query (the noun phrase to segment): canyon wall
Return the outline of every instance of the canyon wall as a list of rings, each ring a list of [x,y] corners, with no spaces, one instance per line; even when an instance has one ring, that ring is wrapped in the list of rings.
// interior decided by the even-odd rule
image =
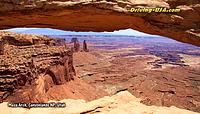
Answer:
[[[65,30],[78,31],[95,31],[99,32],[106,31],[111,31],[130,28],[146,33],[164,36],[183,42],[188,43],[195,45],[200,46],[200,24],[200,1],[198,0],[134,0],[1,0],[0,7],[1,5],[0,14],[0,29],[5,29],[17,27],[46,27]],[[130,8],[155,8],[155,7],[178,8],[182,11],[178,13],[133,13],[129,12]]]
[[[65,43],[63,39],[57,40],[59,39],[52,39],[44,36],[28,35],[18,34],[7,32],[0,32],[0,40],[5,43],[0,47],[4,47],[4,51],[1,56],[0,59],[0,100],[3,101],[5,100],[19,102],[36,102],[47,101],[46,92],[52,87],[56,85],[61,85],[74,79],[75,74],[75,70],[73,66],[73,52],[68,48],[64,45],[60,45],[61,43]],[[38,39],[36,44],[35,39]]]

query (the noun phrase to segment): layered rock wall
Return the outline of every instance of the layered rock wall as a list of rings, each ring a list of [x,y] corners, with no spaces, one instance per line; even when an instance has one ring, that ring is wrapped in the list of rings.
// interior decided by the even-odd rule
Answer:
[[[35,98],[38,102],[44,100],[37,94],[44,95],[46,90],[47,91],[49,90],[47,89],[55,85],[60,85],[74,79],[75,74],[75,70],[73,66],[73,52],[69,49],[64,46],[59,44],[62,42],[56,40],[50,39],[50,41],[54,41],[54,43],[58,42],[58,46],[53,46],[46,44],[48,38],[45,38],[46,40],[39,39],[42,43],[35,45],[32,43],[29,45],[22,45],[27,43],[21,43],[11,40],[7,40],[9,45],[6,45],[4,54],[0,55],[0,100],[5,100],[11,95],[16,92],[18,92],[30,88],[29,92],[33,92],[34,93],[29,93],[30,97],[23,102],[34,101]],[[11,36],[6,36],[6,38],[19,39],[16,33]],[[1,40],[6,35],[2,33]],[[19,96],[23,97],[23,94],[19,94],[18,98]],[[34,38],[29,36],[28,39]],[[16,44],[11,45],[11,44],[16,42]],[[53,82],[50,85],[49,82]],[[42,90],[45,90],[43,93]],[[22,39],[25,40],[27,39]]]

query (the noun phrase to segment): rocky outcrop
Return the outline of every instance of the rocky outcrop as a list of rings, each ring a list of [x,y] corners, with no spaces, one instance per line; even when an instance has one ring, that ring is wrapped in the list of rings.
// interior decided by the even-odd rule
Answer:
[[[20,35],[24,38],[23,41],[19,40],[18,34],[4,32],[0,34],[2,39],[10,44],[5,46],[4,54],[0,57],[0,100],[6,100],[9,96],[19,92],[20,91],[25,91],[20,94],[16,94],[14,101],[32,102],[36,101],[39,102],[48,99],[43,99],[43,97],[48,90],[50,88],[55,85],[61,85],[74,79],[75,74],[75,70],[73,66],[73,53],[70,49],[65,47],[64,45],[60,45],[61,41],[52,39],[46,37],[38,36],[30,37],[29,35],[26,39],[24,35]],[[57,45],[57,41],[60,46],[51,46],[48,42],[52,41]],[[37,45],[32,41],[37,37],[38,39]],[[29,93],[29,97],[24,97],[23,94],[25,93]],[[7,34],[13,34],[9,36]],[[13,100],[11,96],[11,101]],[[27,91],[25,90],[30,89]]]
[[[74,49],[73,47],[74,51],[75,52],[81,51],[80,50],[80,45],[78,41],[74,42]]]
[[[0,29],[5,29],[17,27],[44,27],[55,28],[64,30],[79,31],[111,31],[130,28],[143,32],[151,34],[166,36],[179,41],[189,43],[195,45],[200,46],[200,35],[199,26],[200,14],[199,16],[200,8],[200,4],[199,0],[146,0],[128,0],[124,1],[120,0],[30,0],[2,0],[0,4],[1,7],[0,12]],[[143,8],[156,7],[177,8],[181,9],[181,13],[133,13],[129,12],[130,8],[139,8],[137,7]]]
[[[88,52],[89,52],[89,50],[87,46],[86,40],[84,40],[83,43],[83,51]]]
[[[3,42],[5,44],[17,46],[28,46],[38,44],[43,44],[51,46],[56,45],[58,46],[66,44],[65,43],[65,39],[59,38],[60,39],[50,38],[47,36],[38,35],[24,34],[18,34],[11,32],[0,31],[0,38],[1,42]]]
[[[73,43],[73,51],[76,52],[80,51],[80,44],[77,38],[72,38],[70,43]]]
[[[182,109],[177,108],[173,106],[171,107],[146,106],[146,105],[140,103],[140,99],[138,99],[128,92],[127,91],[123,91],[111,96],[106,96],[97,100],[92,101],[90,102],[86,102],[83,100],[75,100],[69,99],[60,101],[60,102],[65,103],[66,107],[64,108],[32,108],[28,110],[26,109],[21,108],[20,110],[18,107],[18,114],[22,114],[27,113],[31,114],[34,113],[41,113],[50,114],[54,113],[63,114],[93,114],[97,113],[108,114],[197,114],[197,113]],[[1,108],[5,110],[0,110],[0,113],[5,114],[12,114],[16,113],[16,109],[11,108],[7,107],[7,103],[2,103],[1,105],[0,103],[0,108]]]
[[[82,46],[82,51],[80,48],[80,44],[78,39],[76,38],[72,38],[70,44],[73,43],[73,49],[72,47],[73,52],[79,52],[80,51],[89,52],[89,50],[87,46],[86,40],[84,40]]]
[[[78,42],[78,39],[75,37],[71,39],[70,43]]]

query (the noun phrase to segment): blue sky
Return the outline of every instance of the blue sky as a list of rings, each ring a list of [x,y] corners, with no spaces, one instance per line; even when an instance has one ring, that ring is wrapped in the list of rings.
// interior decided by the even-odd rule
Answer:
[[[153,36],[155,35],[151,35],[140,32],[132,29],[128,29],[122,30],[111,32],[81,32],[65,31],[56,29],[46,28],[14,28],[12,29],[7,29],[6,31],[16,32],[21,33],[34,34],[49,35],[124,35],[139,36]]]

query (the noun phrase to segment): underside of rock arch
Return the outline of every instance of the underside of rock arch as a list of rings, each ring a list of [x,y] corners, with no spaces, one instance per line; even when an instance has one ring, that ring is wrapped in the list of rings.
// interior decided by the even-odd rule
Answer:
[[[72,0],[1,0],[0,5],[0,29],[6,29],[18,27],[39,27],[52,28],[71,31],[111,31],[130,28],[146,33],[164,36],[183,42],[192,44],[200,47],[200,0],[135,0]],[[146,8],[164,7],[169,8],[178,8],[182,11],[178,13],[132,13],[128,11],[131,8],[139,8],[137,7]]]

